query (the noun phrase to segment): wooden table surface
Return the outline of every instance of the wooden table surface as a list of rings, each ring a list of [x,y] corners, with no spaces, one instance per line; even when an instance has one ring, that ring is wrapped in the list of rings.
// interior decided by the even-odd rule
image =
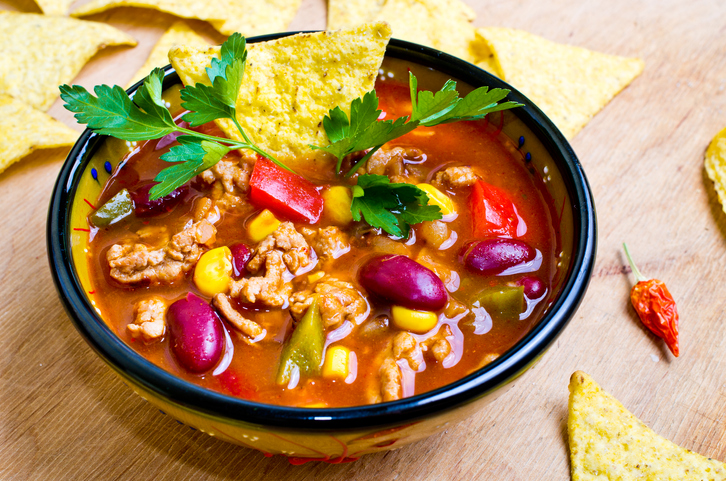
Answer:
[[[133,394],[85,344],[64,312],[53,286],[46,257],[45,227],[50,191],[68,149],[40,151],[0,174],[0,302],[0,480],[122,480],[321,479],[344,480],[432,479],[569,480],[569,463],[566,430],[568,379],[574,370],[585,370],[656,432],[687,448],[726,461],[726,281],[726,218],[702,166],[703,153],[710,140],[726,123],[726,3],[722,0],[465,0],[479,14],[475,24],[521,28],[552,40],[646,60],[645,72],[591,121],[572,142],[592,186],[599,220],[599,244],[596,268],[587,295],[569,326],[538,364],[519,379],[508,393],[458,426],[426,440],[395,451],[367,456],[354,463],[339,465],[311,463],[296,468],[281,457],[266,458],[258,452],[228,444],[182,426]],[[75,81],[89,88],[97,83],[125,83],[143,62],[156,39],[174,20],[173,16],[140,9],[119,9],[91,18],[109,22],[139,38],[139,47],[106,49],[86,66]],[[627,299],[632,280],[621,250],[621,241],[627,241],[644,274],[666,280],[678,303],[681,319],[681,358],[672,357],[662,342],[642,328]],[[325,28],[325,0],[305,0],[290,30]],[[38,11],[30,0],[0,0],[0,9]],[[58,100],[49,113],[78,129]],[[206,23],[191,24],[215,42],[223,40]]]

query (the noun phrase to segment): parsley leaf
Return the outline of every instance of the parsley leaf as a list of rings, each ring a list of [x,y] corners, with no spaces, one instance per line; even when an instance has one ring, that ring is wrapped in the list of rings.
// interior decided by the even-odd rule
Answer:
[[[435,93],[428,91],[417,92],[417,79],[413,74],[409,72],[409,85],[412,101],[412,120],[420,121],[422,124],[434,118],[440,117],[453,109],[456,105],[456,101],[458,98],[458,93],[456,90],[456,82],[449,80],[445,83],[441,90]],[[418,102],[416,95],[418,92]]]
[[[441,209],[435,205],[427,205],[429,200],[426,193],[414,185],[403,183],[391,183],[387,176],[363,174],[358,177],[357,185],[353,186],[353,200],[351,206],[351,212],[354,220],[359,221],[363,218],[369,225],[379,228],[396,237],[407,237],[409,233],[411,224],[419,223],[424,221],[442,219]]]
[[[508,94],[510,90],[481,87],[471,92],[465,98],[460,98],[454,81],[448,80],[438,92],[418,91],[417,78],[409,71],[409,82],[412,104],[412,113],[410,117],[400,117],[394,120],[379,121],[378,99],[374,90],[351,102],[350,119],[339,106],[330,110],[323,120],[323,126],[331,143],[327,146],[310,146],[311,148],[328,152],[337,158],[336,171],[340,170],[344,157],[352,153],[370,149],[363,158],[356,163],[345,176],[350,177],[384,144],[410,132],[419,126],[429,127],[440,124],[468,120],[482,119],[489,113],[508,109],[523,105],[512,101],[500,103]]]
[[[232,149],[249,149],[269,159],[286,170],[290,169],[251,142],[236,119],[235,105],[244,73],[247,54],[245,37],[237,33],[228,38],[221,47],[219,59],[214,58],[206,71],[211,85],[199,84],[181,89],[182,106],[190,111],[182,117],[193,127],[222,118],[230,118],[239,130],[244,142],[205,134],[177,126],[162,97],[164,70],[154,69],[135,93],[133,99],[119,86],[98,85],[94,89],[96,98],[81,86],[60,86],[61,97],[66,103],[65,108],[72,112],[79,123],[87,124],[88,128],[98,133],[129,141],[157,139],[174,132],[183,133],[176,139],[180,142],[161,158],[176,164],[161,171],[155,179],[159,183],[150,190],[150,199],[154,200],[164,196],[215,164]]]
[[[187,135],[176,137],[179,144],[171,148],[169,152],[161,156],[162,160],[169,162],[182,162],[161,171],[154,180],[159,183],[153,186],[149,193],[151,199],[159,198],[167,195],[197,175],[213,166],[232,149],[215,142],[200,139]]]
[[[228,106],[218,99],[214,92],[214,88],[203,84],[196,84],[198,85],[185,87],[181,92],[181,97],[184,102],[181,106],[191,111],[183,115],[183,120],[187,121],[192,128],[220,118],[230,118],[234,117],[235,109]]]
[[[509,109],[524,105],[511,101],[500,103],[509,93],[509,89],[495,89],[489,90],[487,86],[480,87],[471,92],[463,98],[460,98],[454,81],[448,80],[440,91],[435,93],[427,91],[417,91],[417,78],[409,71],[409,81],[412,105],[412,120],[418,120],[422,126],[430,127],[441,124],[461,121],[480,120],[490,113]]]
[[[239,33],[235,33],[223,44],[220,53],[220,59],[212,58],[211,66],[206,68],[207,75],[212,85],[198,84],[194,86],[188,86],[181,91],[182,107],[192,111],[184,115],[183,119],[193,126],[197,126],[221,118],[227,118],[235,120],[235,109],[237,96],[242,81],[247,54],[245,39]]]
[[[135,93],[133,98],[133,102],[146,112],[161,119],[169,126],[175,125],[172,117],[161,97],[164,72],[161,68],[155,68],[149,75],[144,82]]]
[[[323,126],[332,144],[325,146],[311,146],[312,149],[328,151],[338,159],[336,171],[340,170],[343,158],[348,154],[372,148],[378,148],[387,142],[406,134],[417,127],[418,123],[407,123],[407,116],[395,120],[377,121],[382,111],[378,109],[379,100],[374,89],[363,96],[355,99],[351,102],[350,119],[339,106],[330,110],[323,120]],[[369,153],[363,160],[367,159],[373,152]]]
[[[96,98],[83,87],[76,85],[72,86],[61,85],[61,97],[66,103],[65,108],[77,114],[73,115],[79,123],[87,124],[88,128],[100,134],[113,136],[123,140],[132,141],[157,139],[177,130],[169,115],[168,119],[160,116],[153,107],[148,113],[144,111],[132,101],[123,89],[118,86],[99,85],[94,88]],[[148,97],[140,96],[140,103],[144,104],[143,98],[153,98],[148,93]]]

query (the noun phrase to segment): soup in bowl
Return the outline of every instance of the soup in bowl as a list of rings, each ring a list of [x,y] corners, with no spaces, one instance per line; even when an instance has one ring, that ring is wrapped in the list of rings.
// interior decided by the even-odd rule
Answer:
[[[296,176],[258,155],[235,152],[165,197],[150,201],[149,190],[165,163],[160,157],[178,142],[173,135],[150,141],[126,142],[85,131],[65,162],[52,198],[48,227],[49,256],[57,287],[73,322],[90,345],[137,394],[182,422],[225,440],[296,460],[349,460],[374,451],[395,448],[443,429],[494,398],[542,355],[568,322],[585,293],[594,262],[596,235],[594,208],[585,176],[567,141],[535,106],[513,89],[508,98],[524,105],[473,121],[419,128],[389,143],[371,155],[349,179],[338,175],[325,156],[286,159]],[[420,89],[435,90],[454,78],[462,95],[476,87],[511,88],[470,64],[431,49],[392,39],[375,85],[383,120],[411,114],[408,71],[417,76]],[[441,219],[416,222],[396,235],[362,221],[376,204],[411,195],[410,185],[441,211]],[[168,67],[164,79],[164,100],[181,123],[180,78]],[[361,194],[356,179],[365,177],[386,186]],[[199,132],[222,135],[214,123],[194,128]],[[365,153],[346,156],[342,166],[352,167]],[[275,35],[248,40],[265,42]],[[356,198],[361,212],[350,208]]]

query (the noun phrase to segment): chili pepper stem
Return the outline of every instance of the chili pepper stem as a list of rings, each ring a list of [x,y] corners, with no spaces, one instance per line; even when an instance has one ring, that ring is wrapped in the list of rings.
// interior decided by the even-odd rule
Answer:
[[[647,280],[640,272],[634,262],[629,252],[627,245],[623,242],[623,247],[628,261],[632,271],[636,278],[636,281],[639,282],[645,281]]]

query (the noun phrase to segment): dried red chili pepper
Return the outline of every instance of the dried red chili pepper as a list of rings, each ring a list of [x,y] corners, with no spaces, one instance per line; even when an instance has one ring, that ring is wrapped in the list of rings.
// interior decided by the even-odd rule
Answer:
[[[626,244],[623,244],[627,259],[636,278],[637,282],[631,289],[631,302],[643,324],[656,335],[664,340],[674,356],[679,357],[678,327],[679,319],[675,301],[663,282],[656,279],[646,279],[637,268],[631,257]]]

